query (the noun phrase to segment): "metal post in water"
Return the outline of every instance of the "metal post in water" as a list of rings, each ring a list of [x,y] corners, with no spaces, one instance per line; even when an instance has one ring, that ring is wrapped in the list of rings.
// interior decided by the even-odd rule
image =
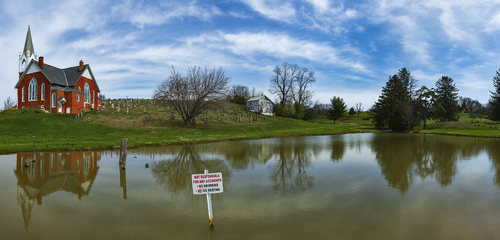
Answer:
[[[209,225],[212,226],[214,225],[213,216],[212,207],[211,198],[211,194],[209,193],[207,193],[207,201],[208,209],[209,221]],[[205,170],[204,173],[207,174],[208,174],[208,170]]]

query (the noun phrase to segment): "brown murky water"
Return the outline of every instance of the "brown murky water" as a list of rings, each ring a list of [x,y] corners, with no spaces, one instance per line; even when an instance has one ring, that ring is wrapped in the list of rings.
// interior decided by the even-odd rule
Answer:
[[[256,140],[129,150],[126,172],[119,169],[117,152],[22,153],[0,156],[0,239],[434,239],[500,239],[500,140],[395,134],[352,134],[344,135]],[[223,174],[224,193],[212,195],[215,228],[209,228],[205,195],[192,194],[191,174],[202,173],[204,169]],[[29,159],[28,166],[24,166],[25,159]]]

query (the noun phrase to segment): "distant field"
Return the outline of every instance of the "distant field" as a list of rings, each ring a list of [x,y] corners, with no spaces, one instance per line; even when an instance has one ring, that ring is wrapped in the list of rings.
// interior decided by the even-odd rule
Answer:
[[[197,117],[195,125],[186,127],[178,115],[171,121],[171,114],[172,110],[166,107],[144,103],[129,109],[128,115],[126,108],[119,111],[113,109],[85,112],[83,118],[78,118],[73,114],[48,114],[36,109],[20,109],[0,111],[0,153],[7,153],[23,151],[42,151],[100,149],[118,148],[121,138],[128,138],[128,147],[153,146],[175,144],[190,144],[208,142],[292,136],[320,135],[365,132],[388,132],[375,129],[368,114],[363,112],[359,115],[346,116],[335,124],[325,117],[321,116],[312,121],[304,121],[287,118],[259,115],[258,121],[249,122],[249,117],[244,109],[244,105],[229,104],[228,110],[210,111]],[[472,122],[464,113],[459,122],[441,123],[427,121],[427,130],[422,130],[422,126],[417,126],[414,132],[444,134],[481,137],[500,137],[500,130],[486,120],[482,119],[479,124]],[[233,121],[235,113],[239,120]],[[244,116],[239,123],[242,112]],[[208,116],[208,123],[204,122]]]

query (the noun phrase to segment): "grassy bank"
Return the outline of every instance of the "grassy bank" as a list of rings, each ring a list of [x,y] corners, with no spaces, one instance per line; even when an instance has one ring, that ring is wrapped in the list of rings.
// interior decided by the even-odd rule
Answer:
[[[243,105],[232,105],[225,111],[209,111],[196,118],[196,125],[186,127],[178,115],[172,121],[170,108],[155,105],[151,106],[145,104],[129,109],[128,115],[125,108],[119,111],[115,109],[86,112],[83,117],[77,118],[72,114],[48,114],[36,109],[24,109],[8,110],[0,112],[0,153],[8,153],[21,151],[102,149],[117,148],[120,144],[120,139],[128,137],[128,146],[132,147],[165,145],[172,144],[188,144],[232,140],[253,139],[286,136],[296,136],[334,134],[374,131],[369,120],[362,120],[365,116],[348,118],[340,123],[335,124],[323,117],[317,118],[314,122],[278,117],[259,115],[258,121],[250,122]],[[243,112],[244,116],[239,123],[239,118]],[[236,114],[238,121],[233,120]],[[208,118],[208,122],[201,120]]]
[[[457,136],[470,137],[481,137],[496,138],[500,138],[500,125],[487,119],[471,119],[466,113],[460,114],[459,122],[442,122],[428,121],[427,130],[422,130],[424,126],[419,126],[414,129],[421,133],[436,134],[440,134]]]
[[[48,114],[36,109],[24,109],[6,110],[0,112],[0,153],[7,153],[23,151],[41,151],[99,149],[119,148],[121,138],[128,138],[128,147],[153,146],[175,144],[187,144],[233,140],[253,139],[288,136],[320,135],[365,132],[382,132],[375,130],[366,112],[360,115],[348,116],[335,124],[324,117],[319,117],[312,121],[305,121],[286,118],[269,116],[259,115],[258,121],[249,122],[249,117],[244,110],[244,106],[232,104],[224,111],[209,111],[196,118],[196,125],[186,127],[179,116],[171,119],[171,109],[155,105],[140,104],[134,108],[130,107],[128,115],[126,109],[114,109],[86,112],[83,117],[76,118],[74,114]],[[427,130],[422,130],[422,126],[417,126],[414,132],[479,137],[500,137],[500,130],[486,120],[475,119],[475,123],[464,113],[459,122],[443,123],[428,121]],[[239,122],[242,113],[244,117]],[[237,121],[232,120],[237,116]],[[208,122],[204,121],[208,116]]]

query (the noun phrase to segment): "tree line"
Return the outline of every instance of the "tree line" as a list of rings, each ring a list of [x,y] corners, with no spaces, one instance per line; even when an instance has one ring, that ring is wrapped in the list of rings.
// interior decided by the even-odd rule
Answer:
[[[389,129],[395,132],[403,132],[410,131],[416,126],[423,122],[423,129],[426,129],[426,120],[433,119],[441,122],[458,121],[460,112],[468,112],[471,118],[480,117],[486,117],[493,121],[500,121],[500,73],[498,70],[493,80],[495,91],[491,92],[491,100],[485,105],[466,97],[457,96],[459,91],[451,77],[443,76],[436,81],[435,88],[427,88],[425,85],[417,89],[417,81],[406,68],[401,68],[398,73],[391,76],[383,88],[378,100],[369,111],[373,118],[373,123],[377,129]]]

